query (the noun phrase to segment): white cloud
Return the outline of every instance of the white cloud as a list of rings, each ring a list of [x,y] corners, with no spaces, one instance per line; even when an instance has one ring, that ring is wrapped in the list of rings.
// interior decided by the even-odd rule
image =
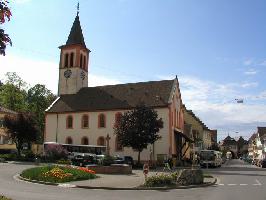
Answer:
[[[252,133],[259,124],[266,126],[266,112],[265,114],[266,107],[265,103],[260,105],[256,100],[260,99],[261,100],[266,99],[266,91],[262,92],[257,95],[247,94],[242,92],[241,88],[247,89],[251,87],[255,87],[259,84],[255,82],[247,83],[234,83],[220,84],[210,81],[202,80],[198,78],[186,76],[179,77],[182,99],[188,109],[192,109],[195,114],[210,128],[217,128],[219,133],[224,134],[229,131],[233,136],[237,130],[241,136],[241,134],[247,136]],[[235,99],[244,98],[244,104],[237,104]]]
[[[0,69],[0,79],[3,80],[7,72],[15,72],[26,82],[31,86],[32,86],[38,83],[43,84],[55,94],[57,94],[58,82],[58,63],[40,60],[34,60],[29,58],[21,57],[9,54],[5,56],[1,56]],[[115,79],[102,76],[102,75],[93,74],[89,73],[88,78],[89,82],[89,86],[109,85],[121,83],[121,82]]]
[[[245,88],[253,88],[258,86],[258,82],[247,82],[240,85],[242,86],[240,87]]]
[[[0,78],[4,80],[4,75],[8,72],[15,72],[26,82],[32,86],[38,83],[46,85],[47,88],[51,90],[55,93],[57,92],[57,83],[56,85],[58,78],[58,64],[53,62],[39,60],[35,60],[23,57],[20,57],[9,54],[10,55],[2,56],[1,58],[0,67],[1,69],[0,74]]]
[[[253,64],[253,59],[251,58],[249,58],[245,60],[244,59],[243,63],[245,66],[249,66],[249,65]]]
[[[266,66],[266,60],[262,61],[259,65],[264,66]]]
[[[254,69],[250,69],[244,72],[245,75],[254,75],[258,73],[256,72],[259,72]]]

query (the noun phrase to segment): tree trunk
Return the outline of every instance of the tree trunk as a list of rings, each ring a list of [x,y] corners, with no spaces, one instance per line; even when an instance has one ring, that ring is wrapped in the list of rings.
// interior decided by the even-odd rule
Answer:
[[[139,151],[138,154],[138,165],[140,165],[140,155],[141,151]]]

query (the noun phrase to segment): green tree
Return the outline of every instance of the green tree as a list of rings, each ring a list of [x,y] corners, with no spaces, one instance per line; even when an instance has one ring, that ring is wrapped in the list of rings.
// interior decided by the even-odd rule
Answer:
[[[46,85],[37,84],[36,85],[28,90],[27,97],[27,102],[28,108],[27,110],[35,115],[38,126],[39,126],[40,132],[39,142],[42,142],[43,140],[43,135],[45,124],[45,108],[46,110],[50,104],[56,99],[56,96],[49,90],[44,86]]]
[[[117,123],[114,128],[114,133],[117,135],[118,139],[122,146],[127,147],[131,147],[138,151],[138,163],[140,163],[140,154],[143,150],[143,149],[147,148],[148,144],[152,144],[156,141],[162,137],[159,134],[159,130],[163,127],[163,123],[162,118],[158,119],[158,113],[153,109],[144,105],[138,105],[136,108],[123,114],[120,119]]]
[[[26,111],[27,107],[26,96],[27,98],[26,86],[27,84],[14,72],[8,72],[6,75],[7,79],[5,83],[5,84],[2,85],[0,91],[0,104],[5,107],[12,110],[20,112],[22,111]]]
[[[6,22],[6,18],[9,22],[11,15],[12,15],[10,10],[8,6],[8,1],[6,0],[0,0],[0,24],[4,24]],[[0,30],[0,55],[5,55],[5,52],[7,44],[13,45],[12,44],[12,42],[9,36],[5,32],[1,27]]]
[[[19,157],[21,155],[21,151],[24,143],[28,143],[28,147],[30,147],[32,142],[35,142],[37,138],[37,133],[39,132],[37,124],[35,120],[31,115],[23,113],[19,113],[16,115],[6,115],[4,118],[4,126],[9,136],[16,145]]]

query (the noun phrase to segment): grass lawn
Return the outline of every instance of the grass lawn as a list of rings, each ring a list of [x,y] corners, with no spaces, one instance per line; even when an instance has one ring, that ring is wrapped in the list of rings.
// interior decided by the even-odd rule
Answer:
[[[91,170],[87,170],[86,168],[73,168],[69,166],[61,166],[54,165],[50,166],[45,166],[32,168],[24,170],[21,174],[22,177],[27,179],[34,180],[42,181],[54,183],[61,183],[73,181],[85,180],[92,179],[96,178],[95,172]]]

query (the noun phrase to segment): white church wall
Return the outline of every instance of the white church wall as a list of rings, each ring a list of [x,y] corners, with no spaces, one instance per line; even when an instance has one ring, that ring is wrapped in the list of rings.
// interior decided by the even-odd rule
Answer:
[[[106,138],[107,134],[111,137],[110,142],[110,151],[111,155],[131,155],[136,161],[139,153],[135,151],[130,148],[124,148],[123,151],[116,151],[115,137],[114,133],[113,128],[115,121],[115,113],[119,112],[123,113],[125,111],[106,111],[104,112],[88,112],[70,113],[66,113],[58,114],[57,143],[65,143],[67,137],[71,137],[74,144],[80,145],[82,137],[87,137],[90,145],[97,145],[97,139],[102,136]],[[169,151],[169,129],[168,108],[159,108],[155,110],[158,112],[159,117],[163,119],[164,124],[164,128],[160,130],[161,139],[157,141],[154,145],[154,153],[153,153],[153,148],[150,146],[141,153],[141,160],[149,160],[152,152],[155,156],[155,160],[157,154],[163,154],[167,155]],[[46,133],[45,142],[56,142],[56,135],[57,119],[56,114],[47,114],[46,119]],[[105,114],[106,118],[106,128],[98,128],[98,115],[101,113]],[[81,122],[83,114],[88,114],[89,118],[89,128],[81,128]],[[73,129],[66,129],[66,119],[68,115],[73,115]]]

